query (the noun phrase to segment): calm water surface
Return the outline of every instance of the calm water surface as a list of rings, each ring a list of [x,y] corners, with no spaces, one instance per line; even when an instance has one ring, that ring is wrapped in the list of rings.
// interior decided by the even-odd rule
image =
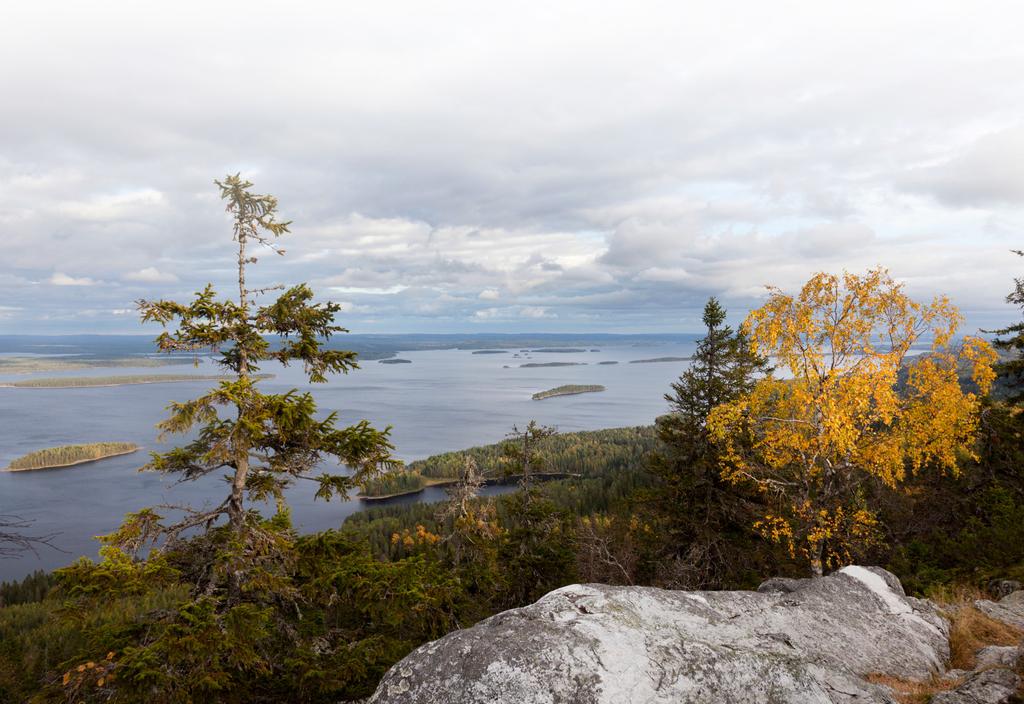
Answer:
[[[398,354],[412,364],[383,364],[367,360],[360,369],[311,388],[323,412],[337,411],[343,424],[366,418],[379,427],[391,425],[397,455],[405,461],[500,440],[513,426],[534,419],[564,432],[646,424],[668,409],[662,397],[687,362],[629,364],[629,360],[692,355],[693,344],[665,343],[640,346],[604,347],[596,352],[476,354],[463,350],[415,351]],[[0,560],[0,580],[18,578],[36,569],[62,566],[80,555],[95,556],[97,544],[91,537],[113,530],[127,512],[162,503],[187,503],[195,507],[217,504],[226,492],[217,475],[183,485],[157,474],[137,472],[148,450],[166,450],[173,443],[157,443],[155,427],[171,400],[186,400],[203,393],[208,381],[99,388],[59,389],[0,389],[0,467],[33,450],[59,445],[103,441],[132,441],[142,446],[144,452],[65,469],[0,474],[0,514],[16,514],[33,522],[32,533],[59,533],[54,543],[66,552],[50,550],[12,560]],[[358,501],[313,502],[314,483],[301,482],[289,492],[295,521],[302,532],[335,528],[364,505]],[[260,386],[269,393],[310,388],[299,369],[267,365],[262,371],[277,375]],[[533,401],[532,393],[564,384],[604,384],[607,391]],[[184,373],[187,367],[119,368],[67,372],[67,376]],[[525,362],[587,362],[585,366],[519,368]],[[428,489],[414,500],[440,500],[444,495],[441,489]],[[205,362],[195,373],[211,374],[217,371]],[[0,376],[0,383],[24,377]],[[598,365],[614,359],[617,365]]]

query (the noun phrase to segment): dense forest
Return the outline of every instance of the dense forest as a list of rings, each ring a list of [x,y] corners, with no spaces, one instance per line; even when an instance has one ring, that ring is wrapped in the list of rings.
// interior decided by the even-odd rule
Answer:
[[[1023,323],[995,332],[1001,359],[988,341],[960,333],[961,315],[946,298],[916,302],[881,268],[861,274],[815,274],[797,294],[774,289],[737,331],[724,324],[726,311],[712,298],[704,309],[705,332],[689,367],[665,393],[671,411],[646,427],[563,434],[526,419],[498,443],[432,457],[403,468],[392,458],[389,432],[361,423],[339,428],[336,416],[319,414],[311,393],[263,394],[255,383],[260,361],[301,364],[313,384],[355,367],[356,355],[328,342],[339,333],[334,304],[317,303],[303,284],[260,306],[245,282],[250,246],[276,247],[289,225],[276,219],[277,202],[234,175],[217,184],[231,214],[239,250],[239,297],[221,300],[210,286],[189,302],[141,301],[142,317],[166,327],[156,344],[164,352],[212,348],[227,378],[201,397],[173,405],[159,428],[168,435],[189,434],[185,445],[151,457],[147,469],[187,481],[216,472],[228,475],[224,500],[211,508],[180,507],[181,518],[169,524],[158,509],[138,507],[117,531],[101,538],[100,561],[86,560],[0,588],[0,700],[15,702],[338,702],[369,695],[386,669],[420,644],[507,608],[528,604],[554,588],[581,581],[710,589],[754,587],[766,577],[822,575],[854,562],[885,565],[917,595],[956,585],[982,586],[995,577],[1024,577]],[[448,480],[446,502],[368,508],[334,530],[306,536],[293,529],[284,490],[298,479],[316,481],[319,498],[417,488],[426,478]],[[23,526],[0,519],[0,548],[32,548]],[[479,489],[496,477],[516,482],[518,490],[486,499]],[[318,473],[328,457],[352,470],[339,476]],[[1024,308],[1024,280],[1018,280],[1008,302]],[[274,515],[258,514],[253,502],[270,499]]]

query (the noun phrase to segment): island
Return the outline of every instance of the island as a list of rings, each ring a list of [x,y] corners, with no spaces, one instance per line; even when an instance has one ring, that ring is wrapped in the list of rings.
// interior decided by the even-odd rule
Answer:
[[[607,361],[603,361],[596,363],[599,365],[614,365],[619,363],[618,361],[614,360],[605,360]]]
[[[548,390],[536,393],[532,395],[532,400],[541,400],[558,396],[582,394],[583,393],[600,392],[605,391],[604,385],[563,385]]]
[[[409,364],[413,362],[407,359],[399,358],[390,358],[388,359],[383,359],[379,360],[379,364]]]
[[[137,444],[126,442],[100,442],[96,443],[61,446],[44,449],[30,453],[14,460],[7,466],[7,471],[13,472],[60,468],[96,461],[122,455],[134,453],[140,449]]]
[[[141,384],[168,383],[175,383],[195,381],[215,381],[226,380],[231,378],[219,375],[125,375],[123,376],[61,377],[55,377],[28,379],[7,383],[0,383],[0,388],[35,388],[58,389],[96,387],[106,387]],[[273,378],[273,374],[259,374],[252,378],[256,380],[263,380]]]
[[[522,368],[554,367],[575,366],[585,365],[588,363],[580,362],[548,362],[546,363],[529,363],[518,365]]]
[[[529,350],[527,351],[534,353],[583,353],[587,351],[586,349],[578,348],[563,348],[554,347],[550,348],[541,348]]]
[[[628,363],[634,364],[639,363],[650,363],[671,362],[690,361],[692,357],[678,357],[666,356],[668,357],[663,357],[647,359],[632,360]]]
[[[473,355],[484,355],[503,354],[507,354],[509,350],[477,350],[472,352]]]

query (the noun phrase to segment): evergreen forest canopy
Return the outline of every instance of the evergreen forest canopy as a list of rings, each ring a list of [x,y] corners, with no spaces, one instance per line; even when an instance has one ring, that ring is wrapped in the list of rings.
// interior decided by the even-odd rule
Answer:
[[[145,469],[189,481],[215,472],[227,477],[223,499],[211,507],[183,507],[137,508],[114,533],[101,537],[100,561],[82,559],[62,569],[0,586],[0,700],[16,702],[337,702],[365,697],[390,666],[419,644],[570,583],[586,581],[682,588],[751,588],[768,576],[823,574],[855,561],[885,565],[915,594],[959,584],[983,585],[992,577],[1024,577],[1023,321],[1010,321],[994,343],[959,334],[962,318],[950,300],[915,301],[884,271],[814,275],[798,293],[774,289],[737,331],[725,325],[726,312],[715,298],[704,309],[705,332],[689,367],[665,393],[670,411],[651,426],[564,434],[525,419],[500,443],[435,456],[404,468],[392,458],[388,429],[320,413],[309,393],[264,394],[258,387],[261,363],[300,364],[313,384],[357,368],[356,353],[338,348],[337,305],[319,302],[303,283],[287,288],[250,283],[251,268],[264,253],[276,256],[290,228],[277,217],[278,202],[236,175],[216,183],[233,222],[238,290],[224,299],[210,285],[187,301],[139,301],[142,318],[165,326],[156,346],[165,353],[213,353],[224,375],[215,388],[192,400],[172,405],[159,430],[186,438],[180,447],[152,455]],[[293,528],[283,489],[297,481],[315,482],[319,499],[419,487],[428,480],[447,482],[447,502],[369,508],[332,531],[302,536]],[[27,524],[13,516],[0,516],[0,556],[36,547]],[[479,488],[495,476],[519,483],[517,492],[483,498]],[[325,458],[349,468],[341,475],[322,472]],[[1021,279],[1007,301],[1024,311]],[[927,339],[930,353],[912,359],[909,350]],[[275,513],[264,516],[252,507],[269,499]],[[994,383],[1006,392],[995,398],[988,393]]]

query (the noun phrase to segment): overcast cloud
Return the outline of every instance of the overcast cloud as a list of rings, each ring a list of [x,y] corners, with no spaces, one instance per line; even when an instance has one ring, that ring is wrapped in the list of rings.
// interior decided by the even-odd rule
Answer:
[[[322,296],[344,303],[343,323],[355,332],[547,330],[692,331],[705,297],[718,294],[738,321],[771,284],[794,288],[816,271],[886,266],[919,297],[950,293],[975,329],[1010,322],[1017,313],[1002,301],[1023,263],[1007,250],[1024,247],[1024,14],[1017,2],[585,2],[61,3],[34,1],[6,5],[0,25],[0,332],[138,332],[132,302],[141,297],[184,297],[207,282],[230,283],[230,231],[211,179],[237,170],[280,199],[282,216],[295,221],[284,258],[266,257],[253,276],[270,284],[309,281]]]

